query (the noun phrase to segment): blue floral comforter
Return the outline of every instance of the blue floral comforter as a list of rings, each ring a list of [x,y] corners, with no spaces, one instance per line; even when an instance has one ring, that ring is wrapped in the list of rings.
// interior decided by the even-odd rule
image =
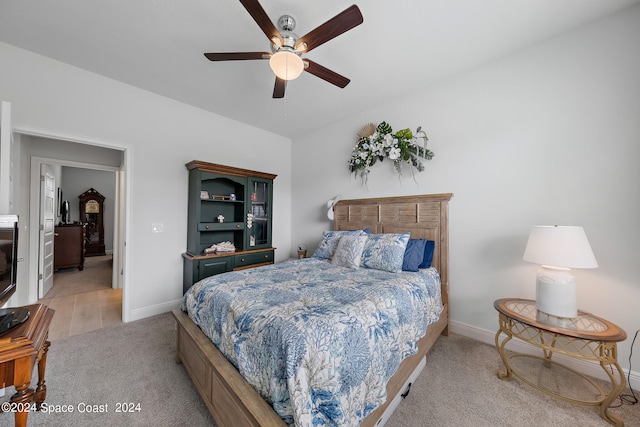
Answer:
[[[182,308],[263,397],[289,425],[304,426],[332,425],[341,426],[357,426],[368,414],[386,400],[386,383],[395,372],[402,360],[418,351],[416,341],[424,335],[428,324],[437,321],[442,310],[439,275],[435,269],[397,273],[361,268],[356,270],[335,266],[326,260],[310,258],[212,276],[193,285],[184,296]]]

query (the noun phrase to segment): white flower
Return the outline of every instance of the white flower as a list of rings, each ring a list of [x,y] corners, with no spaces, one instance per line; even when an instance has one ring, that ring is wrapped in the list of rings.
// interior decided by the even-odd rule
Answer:
[[[366,159],[368,157],[368,153],[366,152],[360,152],[360,154],[359,154],[362,159]]]
[[[400,156],[400,148],[396,147],[389,149],[389,151],[388,156],[390,160],[395,160],[399,158]]]

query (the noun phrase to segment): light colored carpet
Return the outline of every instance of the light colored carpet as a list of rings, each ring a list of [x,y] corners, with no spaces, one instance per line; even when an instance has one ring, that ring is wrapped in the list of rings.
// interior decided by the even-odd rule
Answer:
[[[51,426],[210,426],[215,425],[182,366],[175,363],[175,325],[169,313],[138,321],[112,326],[88,333],[53,342],[50,350],[47,371],[48,405],[71,405],[75,413],[30,413],[28,427]],[[525,427],[562,426],[609,426],[599,416],[596,408],[573,405],[545,395],[518,380],[502,381],[496,377],[496,370],[503,367],[494,347],[452,333],[450,337],[440,337],[428,357],[427,366],[413,386],[409,395],[400,405],[388,423],[388,427],[461,426],[514,426]],[[627,427],[640,427],[640,405],[625,405],[613,411],[622,415]],[[82,404],[108,405],[108,413],[78,413]],[[115,413],[118,402],[140,404],[138,413]],[[8,425],[10,414],[0,414],[0,425]]]

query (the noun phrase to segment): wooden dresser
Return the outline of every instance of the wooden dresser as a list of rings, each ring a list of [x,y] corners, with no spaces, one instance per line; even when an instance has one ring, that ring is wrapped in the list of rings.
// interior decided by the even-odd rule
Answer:
[[[55,227],[54,242],[54,270],[58,270],[62,268],[78,268],[81,272],[84,268],[85,248],[85,225],[79,224],[69,224],[67,225],[60,225]]]

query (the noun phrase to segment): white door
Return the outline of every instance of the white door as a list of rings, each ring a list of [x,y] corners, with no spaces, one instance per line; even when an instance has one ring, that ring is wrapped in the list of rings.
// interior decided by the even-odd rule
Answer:
[[[42,165],[41,178],[41,185],[40,204],[41,208],[40,231],[40,245],[38,293],[38,298],[43,298],[53,285],[54,257],[54,244],[55,206],[55,176],[50,165]]]

